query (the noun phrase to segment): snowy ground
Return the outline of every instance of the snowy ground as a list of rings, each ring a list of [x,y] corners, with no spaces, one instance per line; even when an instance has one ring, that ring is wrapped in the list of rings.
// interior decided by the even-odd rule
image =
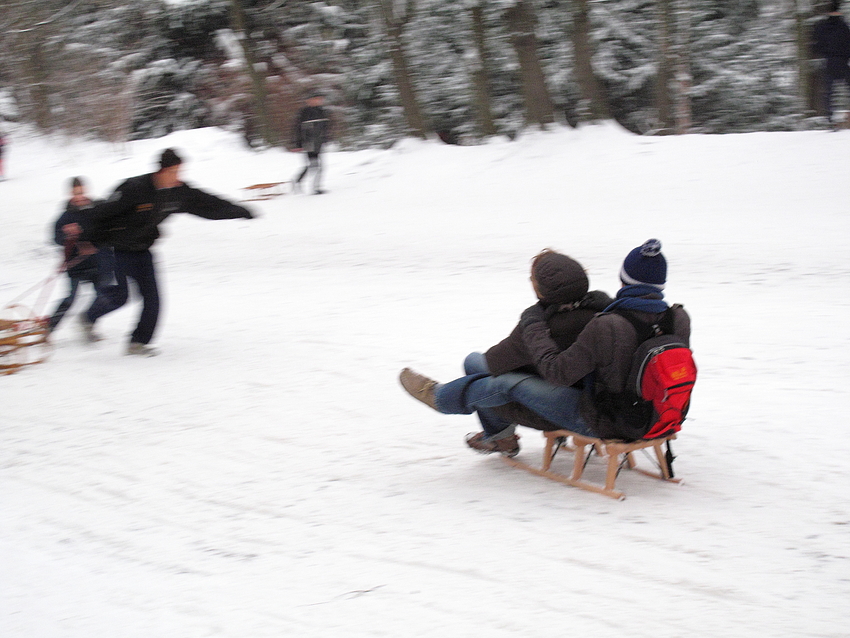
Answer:
[[[850,132],[642,138],[605,126],[529,135],[520,140],[466,148],[408,141],[392,150],[328,154],[327,196],[287,196],[255,205],[259,220],[211,222],[183,215],[171,218],[156,248],[166,305],[155,342],[164,353],[153,360],[121,356],[139,305],[128,306],[101,321],[106,340],[93,347],[80,343],[71,315],[57,332],[51,360],[0,380],[0,629],[3,638],[408,637],[670,636],[675,637],[846,637],[850,591],[850,446],[847,426],[850,347],[850,207],[845,172]],[[679,487],[626,472],[617,483],[629,496],[622,503],[544,480],[464,448],[463,435],[477,428],[473,417],[438,415],[404,395],[396,375],[407,364],[444,381],[459,374],[462,357],[500,341],[533,298],[528,281],[529,259],[544,246],[562,250],[586,264],[594,287],[614,293],[622,257],[650,236],[662,239],[669,264],[668,300],[684,303],[693,316],[693,345],[701,372],[691,415],[676,446]],[[252,155],[227,133],[202,129],[118,148],[11,133],[6,181],[0,184],[0,303],[6,303],[50,272],[58,256],[46,240],[71,175],[85,174],[100,197],[124,177],[146,172],[164,146],[175,146],[187,157],[186,180],[236,200],[242,186],[291,177],[301,158],[275,151]],[[543,441],[527,429],[520,458],[537,461]],[[50,305],[65,292],[59,280]]]

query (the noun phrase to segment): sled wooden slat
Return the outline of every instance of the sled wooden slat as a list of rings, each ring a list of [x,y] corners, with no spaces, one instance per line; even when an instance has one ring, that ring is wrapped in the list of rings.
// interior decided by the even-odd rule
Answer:
[[[615,489],[616,480],[621,469],[627,468],[653,478],[669,482],[677,483],[681,480],[671,477],[665,454],[662,447],[665,442],[675,439],[675,434],[664,438],[631,442],[595,438],[577,434],[567,430],[543,431],[545,440],[542,463],[539,468],[514,458],[503,457],[509,464],[537,475],[572,486],[620,500],[625,499],[625,494]],[[589,482],[583,478],[588,455],[588,446],[600,456],[607,459],[605,481],[604,485]],[[659,470],[655,472],[639,468],[633,454],[636,450],[654,448]],[[551,467],[558,449],[573,453],[573,466],[569,475],[553,471]],[[571,438],[572,446],[562,443]]]
[[[0,375],[11,375],[26,366],[42,363],[50,353],[50,345],[48,338],[47,320],[42,318],[35,318],[30,316],[22,319],[0,319]],[[7,306],[3,311],[15,311],[20,312],[22,307],[18,306]]]
[[[245,187],[242,190],[246,191],[247,199],[241,200],[246,202],[255,201],[262,201],[271,199],[284,194],[284,185],[289,183],[288,182],[260,183]]]

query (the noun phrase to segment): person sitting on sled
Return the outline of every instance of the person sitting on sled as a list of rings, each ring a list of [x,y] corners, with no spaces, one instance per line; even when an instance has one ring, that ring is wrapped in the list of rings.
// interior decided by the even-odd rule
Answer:
[[[79,241],[86,213],[96,204],[87,195],[82,178],[74,177],[71,181],[71,195],[63,212],[56,221],[53,228],[54,243],[64,247],[64,260],[59,270],[67,273],[69,280],[69,293],[59,304],[48,321],[48,329],[52,334],[74,302],[79,285],[83,282],[90,282],[97,292],[109,284],[113,277],[112,249],[108,247],[97,249],[91,243]]]
[[[609,305],[612,301],[608,295],[600,291],[588,292],[589,284],[585,270],[576,260],[547,248],[533,258],[531,269],[531,283],[543,313],[544,321],[559,349],[563,350],[571,345],[594,315]],[[467,381],[481,381],[475,387],[485,393],[501,388],[509,388],[521,381],[539,376],[539,372],[523,339],[523,324],[519,323],[506,338],[483,353],[473,352],[466,357],[463,366]],[[476,410],[484,431],[467,436],[467,445],[482,453],[519,451],[514,425],[496,410],[490,408],[494,406],[481,404],[472,409],[446,413],[470,413]],[[433,382],[406,368],[400,378],[403,387],[416,398],[437,409],[433,403]],[[464,384],[455,384],[462,390]]]
[[[638,344],[638,336],[629,320],[617,313],[604,313],[594,316],[569,347],[563,348],[557,342],[547,322],[547,306],[543,299],[523,312],[517,328],[537,373],[515,372],[494,376],[478,370],[443,385],[405,367],[399,379],[404,389],[416,399],[444,414],[495,414],[483,432],[469,436],[467,442],[473,448],[484,453],[498,452],[513,457],[519,452],[518,437],[504,407],[519,405],[533,415],[556,427],[591,437],[620,438],[611,421],[596,410],[589,386],[593,382],[596,391],[621,392],[625,387],[633,356]],[[666,281],[667,265],[659,240],[652,239],[632,250],[624,260],[620,273],[622,285],[614,302],[607,309],[627,310],[648,326],[659,321],[669,307],[662,296]],[[673,312],[674,333],[688,346],[690,338],[690,318],[683,308],[676,306]]]

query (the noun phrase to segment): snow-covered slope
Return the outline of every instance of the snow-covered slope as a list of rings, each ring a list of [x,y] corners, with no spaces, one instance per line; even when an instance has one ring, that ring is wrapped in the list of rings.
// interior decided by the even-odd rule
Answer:
[[[121,356],[139,305],[130,305],[101,320],[106,340],[91,347],[80,342],[71,314],[55,335],[55,351],[49,362],[0,379],[0,635],[11,638],[419,636],[488,638],[513,636],[846,637],[850,588],[847,436],[850,287],[850,209],[843,169],[850,147],[850,133],[805,133],[639,138],[609,125],[528,135],[520,140],[467,148],[408,141],[391,150],[328,154],[327,196],[287,196],[254,205],[258,220],[211,222],[187,216],[171,217],[156,247],[165,305],[155,343],[164,353],[153,360]],[[477,428],[474,417],[438,415],[410,399],[397,385],[397,371],[408,364],[442,381],[458,376],[463,356],[503,339],[533,297],[528,281],[529,258],[546,246],[568,253],[587,266],[592,286],[614,293],[622,257],[649,237],[661,238],[670,267],[667,296],[691,311],[700,376],[691,415],[675,448],[681,487],[626,473],[617,482],[629,496],[621,503],[529,475],[466,449],[462,435]],[[131,144],[124,149],[11,133],[5,182],[0,184],[0,305],[48,275],[59,257],[46,238],[72,175],[88,176],[94,195],[105,196],[122,178],[148,171],[161,149],[173,145],[187,158],[186,181],[236,200],[248,184],[291,178],[301,157],[276,151],[250,153],[230,134],[209,128]],[[522,457],[537,461],[543,437],[524,430]],[[50,304],[65,292],[60,279]]]

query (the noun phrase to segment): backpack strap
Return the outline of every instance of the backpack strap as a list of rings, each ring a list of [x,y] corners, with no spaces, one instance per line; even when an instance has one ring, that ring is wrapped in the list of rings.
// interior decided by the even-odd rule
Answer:
[[[638,342],[641,343],[652,337],[662,335],[671,335],[675,334],[675,319],[674,314],[675,310],[682,308],[681,304],[675,304],[664,311],[661,317],[657,322],[650,324],[640,320],[636,316],[633,311],[625,310],[613,310],[610,314],[616,314],[623,317],[632,325],[636,332],[638,337]]]

